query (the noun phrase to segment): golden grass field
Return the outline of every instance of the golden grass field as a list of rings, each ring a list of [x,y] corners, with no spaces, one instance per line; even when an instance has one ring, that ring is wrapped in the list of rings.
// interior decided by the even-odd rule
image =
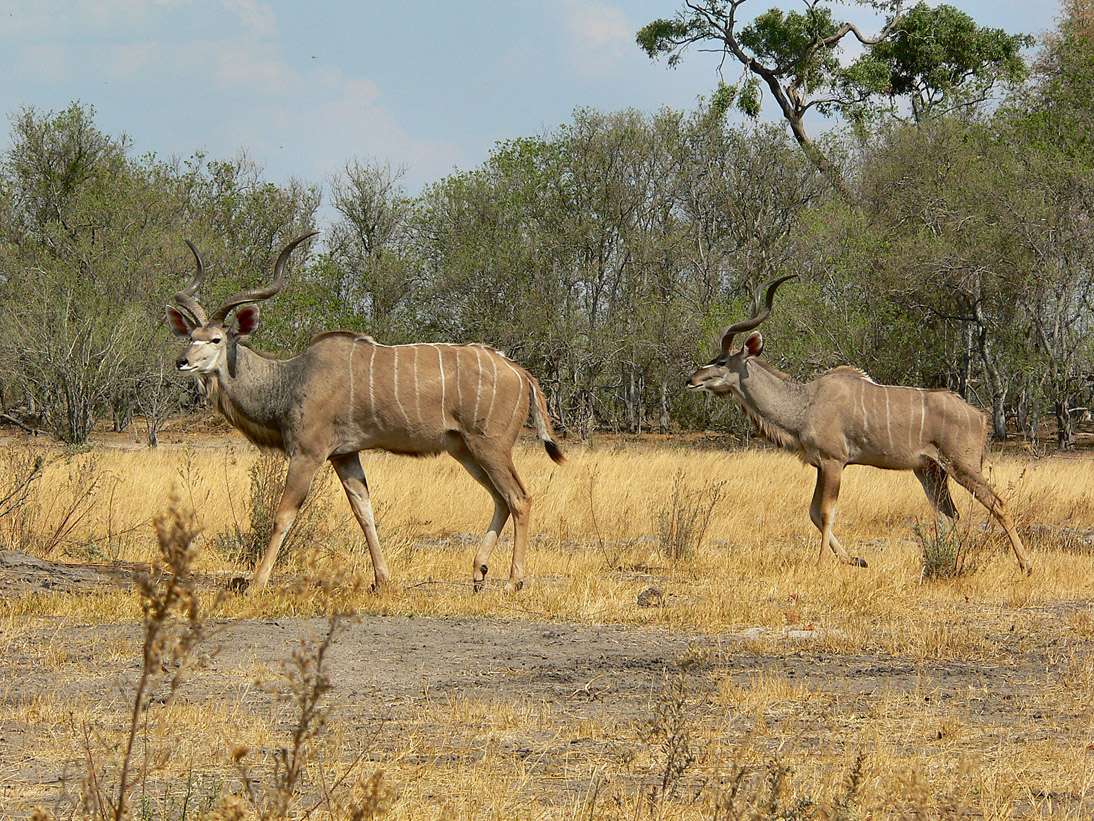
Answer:
[[[864,570],[818,559],[819,537],[806,516],[815,473],[784,453],[618,440],[566,445],[567,464],[555,467],[538,446],[522,445],[515,459],[534,500],[525,590],[506,594],[511,530],[490,560],[492,582],[477,596],[470,585],[472,554],[493,510],[487,495],[451,458],[363,457],[393,584],[374,594],[364,541],[330,470],[320,475],[310,537],[286,557],[267,592],[225,595],[227,580],[250,572],[222,549],[231,534],[249,528],[250,474],[258,453],[232,434],[147,450],[100,446],[78,455],[10,439],[9,454],[41,447],[45,471],[22,504],[0,516],[0,546],[63,564],[129,568],[158,561],[152,519],[173,504],[196,513],[195,568],[205,620],[222,631],[225,650],[195,666],[143,716],[141,815],[148,818],[271,817],[275,812],[245,797],[234,755],[246,747],[251,776],[269,783],[297,709],[270,689],[300,637],[321,636],[332,606],[361,614],[334,643],[327,722],[314,741],[288,817],[495,818],[1090,818],[1094,809],[1094,465],[1091,457],[993,456],[988,476],[1007,500],[1037,567],[1031,578],[1020,575],[1001,531],[961,488],[953,489],[971,570],[952,579],[925,579],[914,525],[933,533],[933,516],[913,476],[852,467],[845,474],[835,528],[845,546],[870,562]],[[89,758],[109,783],[141,654],[141,599],[131,584],[95,587],[8,586],[0,612],[0,817],[26,817],[36,805],[57,817],[103,817],[85,803]],[[683,556],[668,555],[662,539],[670,517],[710,510],[704,539]],[[474,636],[499,631],[498,661],[460,654]],[[271,621],[289,630],[293,642],[263,638]],[[595,644],[608,659],[602,671],[580,653]],[[409,657],[419,678],[402,680]],[[637,605],[652,587],[655,607]]]

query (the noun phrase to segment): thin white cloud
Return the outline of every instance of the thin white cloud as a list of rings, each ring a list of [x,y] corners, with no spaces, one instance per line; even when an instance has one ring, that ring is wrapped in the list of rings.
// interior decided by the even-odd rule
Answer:
[[[277,35],[276,16],[270,5],[252,0],[225,0],[225,6],[231,11],[236,14],[250,32],[259,37],[272,37]]]
[[[570,51],[574,63],[583,77],[593,79],[613,76],[620,68],[622,59],[633,46],[635,28],[621,8],[603,0],[562,0],[558,5],[572,40]]]

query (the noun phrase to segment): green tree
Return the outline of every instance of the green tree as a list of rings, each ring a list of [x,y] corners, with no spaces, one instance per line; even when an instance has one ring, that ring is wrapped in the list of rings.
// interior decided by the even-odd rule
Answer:
[[[769,93],[802,150],[847,199],[854,201],[857,194],[838,163],[810,137],[804,118],[814,109],[823,116],[841,115],[860,122],[882,111],[880,100],[892,111],[900,100],[909,99],[917,117],[949,101],[982,99],[999,79],[1017,79],[1025,68],[1019,50],[1032,41],[1027,37],[979,27],[965,14],[945,5],[932,9],[922,2],[905,14],[902,2],[865,2],[883,16],[877,35],[865,35],[855,24],[838,20],[829,0],[802,0],[803,12],[772,8],[744,24],[739,15],[749,0],[687,0],[673,18],[656,19],[637,32],[637,43],[652,59],[667,54],[670,66],[677,63],[686,49],[694,45],[721,51],[727,60],[740,65],[743,73],[732,83],[721,82],[713,97],[723,109],[735,104],[750,118],[760,115],[761,88]],[[863,55],[846,67],[838,57],[848,37],[865,47]]]
[[[164,285],[162,264],[166,231],[177,223],[179,212],[148,167],[131,159],[127,138],[110,138],[93,125],[93,111],[74,104],[58,114],[25,109],[13,120],[12,145],[0,166],[7,207],[3,214],[2,286],[3,364],[9,384],[15,384],[44,414],[46,426],[67,442],[84,443],[97,419],[114,409],[127,417],[133,394],[133,378],[147,352],[161,350],[149,306]]]
[[[415,333],[414,311],[421,265],[417,258],[417,246],[414,234],[416,201],[408,196],[398,183],[404,172],[385,165],[354,160],[348,163],[342,173],[331,180],[331,203],[340,216],[327,235],[327,254],[322,266],[325,281],[334,288],[343,316],[340,323],[367,330],[385,342],[409,342]]]

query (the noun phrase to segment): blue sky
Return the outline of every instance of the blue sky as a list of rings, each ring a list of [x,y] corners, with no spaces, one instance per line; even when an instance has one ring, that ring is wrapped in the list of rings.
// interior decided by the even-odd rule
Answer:
[[[110,134],[129,134],[135,152],[187,156],[200,149],[217,158],[231,158],[244,149],[276,182],[296,178],[320,184],[355,156],[407,167],[404,183],[411,193],[453,171],[480,165],[498,140],[540,134],[570,120],[574,108],[658,110],[663,105],[687,110],[716,83],[714,56],[691,52],[675,70],[649,60],[634,43],[635,30],[656,17],[670,17],[679,5],[675,0],[483,0],[476,2],[285,0],[0,0],[0,109],[5,115],[2,145],[8,145],[9,118],[23,106],[56,112],[75,100],[95,107],[97,127]],[[1056,0],[950,0],[982,24],[1037,34],[1054,27]],[[774,0],[754,0],[758,11],[775,4]]]

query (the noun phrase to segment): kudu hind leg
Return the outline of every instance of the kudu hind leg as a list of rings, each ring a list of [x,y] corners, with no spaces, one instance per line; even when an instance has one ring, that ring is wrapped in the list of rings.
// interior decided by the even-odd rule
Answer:
[[[822,561],[828,546],[842,563],[863,567],[867,566],[866,561],[858,557],[852,557],[843,547],[832,531],[842,472],[842,465],[836,464],[818,467],[818,478],[810,508],[810,519],[821,532],[821,541],[818,562]]]
[[[374,571],[374,588],[379,590],[388,583],[390,576],[379,542],[366,478],[360,462],[359,454],[355,453],[344,456],[330,458],[330,460],[342,484],[354,514],[364,534],[369,551]]]
[[[267,584],[286,533],[292,525],[306,497],[319,464],[318,460],[298,456],[290,459],[286,475],[284,490],[274,518],[274,527],[268,547],[257,568],[252,586],[252,590],[261,591]]]
[[[1033,565],[1024,547],[1005,503],[995,490],[979,472],[954,464],[951,469],[955,479],[973,495],[999,522],[1005,531],[1017,559],[1020,570],[1028,575],[1032,573]]]
[[[512,561],[508,589],[519,590],[523,587],[524,564],[528,536],[531,499],[512,462],[511,447],[503,447],[498,440],[469,437],[465,444],[474,461],[488,478],[489,485],[499,494],[514,522],[514,537]],[[491,548],[500,534],[500,525],[491,543]],[[500,508],[498,508],[491,526],[498,520]]]
[[[510,515],[510,507],[502,493],[495,486],[486,470],[475,458],[462,439],[453,435],[450,440],[449,452],[467,471],[472,477],[489,492],[495,504],[495,510],[488,529],[476,553],[473,563],[473,588],[477,593],[481,590],[488,571],[489,558]]]

